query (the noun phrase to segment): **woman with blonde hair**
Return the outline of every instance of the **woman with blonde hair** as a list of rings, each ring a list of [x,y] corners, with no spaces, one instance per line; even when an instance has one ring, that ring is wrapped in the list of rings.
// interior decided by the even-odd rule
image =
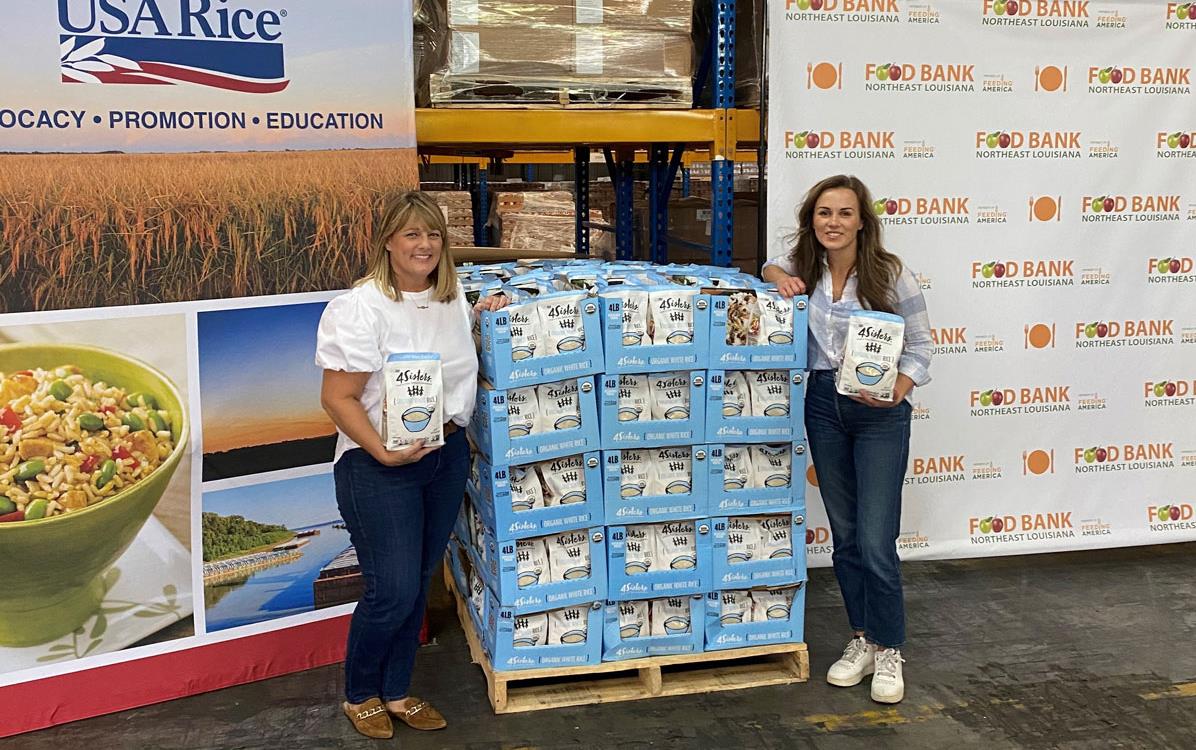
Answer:
[[[346,647],[344,712],[360,733],[379,739],[393,736],[392,716],[419,730],[441,729],[447,724],[436,708],[408,693],[431,576],[440,563],[463,497],[470,452],[463,432],[474,409],[478,363],[471,335],[472,317],[482,309],[503,307],[506,298],[490,297],[471,309],[457,278],[442,211],[425,193],[405,192],[387,202],[376,223],[366,274],[351,290],[329,302],[320,321],[315,362],[324,369],[321,402],[339,430],[333,469],[337,502],[357,554],[365,587],[352,618]],[[389,354],[438,352],[442,369],[443,447],[425,447],[422,440],[394,452],[386,448],[380,434],[383,395],[382,368]]]

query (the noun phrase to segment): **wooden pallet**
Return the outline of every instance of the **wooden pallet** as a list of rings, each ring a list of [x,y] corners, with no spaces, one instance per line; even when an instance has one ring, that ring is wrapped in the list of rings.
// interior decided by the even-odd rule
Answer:
[[[690,654],[643,658],[588,666],[509,671],[493,671],[473,626],[467,599],[455,588],[451,573],[445,565],[445,581],[456,602],[457,613],[468,642],[472,661],[481,667],[485,676],[489,699],[496,714],[513,713],[669,696],[684,695],[804,682],[809,679],[809,658],[805,643],[781,644]]]

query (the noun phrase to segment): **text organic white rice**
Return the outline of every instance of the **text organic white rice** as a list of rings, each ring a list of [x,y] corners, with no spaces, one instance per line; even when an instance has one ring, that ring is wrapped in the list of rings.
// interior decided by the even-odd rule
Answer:
[[[547,551],[544,538],[516,540],[516,570],[517,584],[519,588],[525,588],[546,583],[550,580],[550,574]]]
[[[721,592],[720,625],[725,626],[744,623],[752,620],[752,600],[749,592],[744,590],[726,590]]]
[[[656,636],[665,636],[689,633],[691,628],[691,614],[690,599],[686,597],[671,597],[650,600],[651,635]]]
[[[549,555],[552,582],[585,579],[591,576],[591,563],[588,531],[580,530],[546,538]]]
[[[586,488],[583,456],[575,455],[542,462],[537,465],[543,477],[546,491],[544,499],[546,507],[586,502]]]
[[[588,605],[578,607],[569,607],[548,611],[548,645],[574,645],[586,642],[588,629]]]
[[[444,445],[441,365],[439,353],[404,353],[390,355],[384,365],[383,438],[387,450],[397,450],[421,440],[425,448]]]
[[[537,613],[536,614],[520,615],[515,617],[513,631],[513,645],[517,648],[542,646],[547,643],[548,621],[548,613]]]
[[[788,370],[747,371],[746,376],[750,387],[752,416],[757,417],[787,417],[790,413],[790,395],[789,374]]]
[[[756,589],[751,591],[752,606],[751,613],[752,622],[761,622],[773,620],[787,620],[790,615],[795,589],[794,587],[775,589]]]
[[[866,310],[853,313],[850,317],[843,361],[836,378],[837,393],[854,396],[864,389],[879,400],[891,400],[898,373],[898,366],[903,348],[904,320],[898,315]]]
[[[652,419],[652,410],[648,375],[620,374],[618,378],[618,388],[617,417],[619,422],[646,421]]]
[[[698,290],[673,287],[664,290],[650,291],[648,295],[650,320],[653,344],[658,345],[676,345],[691,344],[694,340],[693,304]]]
[[[521,387],[507,390],[508,436],[512,439],[542,432],[539,405],[535,386]]]
[[[755,445],[750,448],[753,469],[754,487],[773,488],[789,487],[791,483],[792,461],[791,449],[789,445]]]
[[[536,305],[538,309],[546,341],[545,355],[565,354],[584,348],[585,340],[580,309],[580,305],[585,296],[584,293],[556,295],[538,301]]]
[[[620,638],[625,639],[643,637],[649,635],[649,605],[647,600],[618,601],[619,627]]]
[[[535,386],[537,390],[537,397],[541,412],[541,423],[545,432],[573,429],[581,426],[578,382],[572,379]]]
[[[653,376],[649,379],[651,399],[651,419],[656,420],[687,420],[691,414],[690,394],[690,376],[688,372],[668,372]]]

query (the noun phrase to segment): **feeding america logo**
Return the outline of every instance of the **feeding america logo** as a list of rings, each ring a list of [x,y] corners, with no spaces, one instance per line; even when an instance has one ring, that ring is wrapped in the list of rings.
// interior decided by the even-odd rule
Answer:
[[[264,94],[282,91],[290,82],[285,76],[281,24],[288,11],[240,7],[224,0],[58,0],[61,81],[67,83],[172,85],[184,83],[244,93]]]

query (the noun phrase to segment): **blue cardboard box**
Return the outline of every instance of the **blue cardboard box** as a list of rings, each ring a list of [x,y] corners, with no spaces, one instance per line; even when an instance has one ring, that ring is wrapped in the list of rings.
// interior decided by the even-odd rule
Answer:
[[[711,294],[710,302],[709,366],[726,370],[761,369],[805,369],[807,365],[808,313],[808,297],[798,296],[793,298],[792,334],[777,336],[774,342],[766,345],[731,345],[727,343],[727,322],[730,297],[725,294]]]
[[[778,587],[806,580],[806,525],[804,515],[796,513],[754,515],[710,518],[712,533],[711,568],[712,590],[743,589],[765,586]],[[740,562],[732,562],[730,557],[737,554],[729,541],[729,536],[737,532],[735,527],[744,525],[756,532],[756,518],[780,519],[785,529],[775,529],[770,532],[787,531],[788,540],[783,553],[774,553],[770,558],[758,546],[752,559]]]
[[[651,635],[647,619],[640,628],[633,626],[621,626],[619,609],[620,605],[627,605],[631,602],[611,601],[606,602],[602,657],[602,661],[616,661],[647,657],[701,652],[703,644],[706,613],[705,595],[691,594],[671,598],[687,599],[690,605],[689,620],[686,629],[678,629],[676,633],[665,635]],[[648,633],[642,633],[642,629],[649,629]]]
[[[706,422],[706,443],[756,443],[763,442],[776,443],[801,441],[805,439],[804,416],[805,373],[797,369],[788,370],[789,397],[788,413],[775,416],[739,416],[740,404],[724,404],[726,370],[708,370]],[[752,378],[758,370],[747,373],[747,377]]]
[[[723,591],[716,591],[707,594],[705,605],[705,629],[704,650],[711,651],[785,643],[798,643],[804,640],[805,583],[800,581],[794,588],[793,597],[787,611],[778,607],[774,613],[777,617],[758,622],[739,622],[735,616],[722,617],[721,611]]]
[[[651,495],[641,493],[651,490],[635,486],[624,489],[622,485],[623,459],[621,450],[602,451],[605,516],[608,523],[643,523],[682,519],[692,519],[708,516],[709,451],[705,445],[676,447],[690,452],[691,472],[689,486],[678,485],[675,492]],[[643,449],[644,453],[654,454],[672,449],[666,447]]]
[[[775,486],[740,487],[735,480],[728,481],[725,475],[724,453],[726,448],[725,444],[708,445],[710,458],[708,462],[709,475],[707,484],[708,504],[711,515],[754,514],[789,512],[805,513],[805,474],[807,466],[807,448],[804,442],[787,443],[790,450],[791,467],[786,485],[776,486],[776,479],[771,483]],[[761,444],[751,444],[749,448]]]
[[[711,588],[711,573],[712,537],[709,519],[699,519],[692,521],[681,521],[663,522],[662,529],[667,533],[669,525],[681,523],[693,527],[695,559],[684,563],[693,566],[674,569],[654,570],[649,566],[645,572],[628,572],[628,568],[637,570],[637,563],[634,558],[628,566],[627,544],[628,540],[628,527],[624,525],[608,525],[608,576],[607,599],[614,601],[704,593]],[[650,544],[655,545],[655,537]]]
[[[671,371],[678,374],[677,388],[687,390],[689,397],[689,408],[675,407],[665,419],[651,419],[651,404],[654,394],[652,383],[666,385],[673,379],[666,377],[672,373],[619,373],[600,376],[599,413],[601,445],[604,449],[664,446],[699,443],[704,440],[706,402],[705,371]],[[624,406],[620,409],[620,393],[628,390],[627,378],[642,379],[648,394],[648,404],[634,406],[628,405],[628,397],[623,398]],[[640,409],[649,409],[648,419],[640,420]]]
[[[600,601],[579,604],[575,607],[581,610],[582,620],[569,623],[567,632],[560,637],[561,644],[516,646],[515,641],[516,626],[521,618],[536,618],[544,615],[518,613],[513,608],[501,606],[491,593],[486,600],[481,637],[483,648],[490,658],[493,670],[502,671],[593,665],[601,662],[604,618],[604,606]],[[558,622],[548,615],[549,630]]]
[[[603,341],[599,298],[587,296],[579,307],[583,335],[578,337],[578,348],[570,352],[541,356],[523,356],[527,352],[512,352],[511,317],[507,309],[483,312],[480,317],[481,345],[479,368],[483,377],[497,388],[502,389],[531,385],[600,373],[604,370]],[[535,305],[550,303],[555,294],[537,296]],[[561,296],[576,295],[576,292],[560,292]]]
[[[601,297],[601,302],[605,371],[609,373],[642,373],[701,369],[707,367],[708,351],[709,310],[710,304],[708,295],[698,294],[693,299],[693,314],[694,336],[692,341],[686,343],[645,345],[641,343],[632,344],[624,341],[622,303],[619,298]],[[643,287],[642,291],[656,291],[658,287]]]
[[[543,461],[549,467],[556,463],[568,461],[571,465],[563,471],[575,472],[579,470],[584,479],[585,493],[580,499],[561,505],[517,511],[512,507],[511,472],[514,467],[502,464],[494,466],[479,455],[476,476],[471,476],[466,485],[466,491],[483,522],[494,530],[496,539],[500,541],[546,535],[578,528],[586,528],[604,524],[603,481],[600,452],[593,452]],[[574,463],[580,464],[579,469],[572,467]]]
[[[580,425],[567,427],[555,426],[542,432],[512,435],[509,426],[507,390],[497,388],[485,381],[480,381],[474,414],[467,429],[470,437],[481,453],[491,464],[519,464],[596,450],[600,447],[598,416],[594,381],[592,377],[579,377],[572,380],[576,383],[580,420]],[[537,388],[544,388],[552,384],[539,384]]]
[[[492,529],[485,529],[486,564],[483,565],[477,550],[469,549],[470,557],[487,587],[493,592],[500,605],[511,608],[517,614],[537,612],[605,599],[607,581],[605,531],[601,525],[587,529],[566,531],[552,537],[577,534],[587,536],[590,571],[586,577],[520,586],[518,577],[517,546],[520,540],[497,541]],[[550,571],[539,571],[543,575]]]

